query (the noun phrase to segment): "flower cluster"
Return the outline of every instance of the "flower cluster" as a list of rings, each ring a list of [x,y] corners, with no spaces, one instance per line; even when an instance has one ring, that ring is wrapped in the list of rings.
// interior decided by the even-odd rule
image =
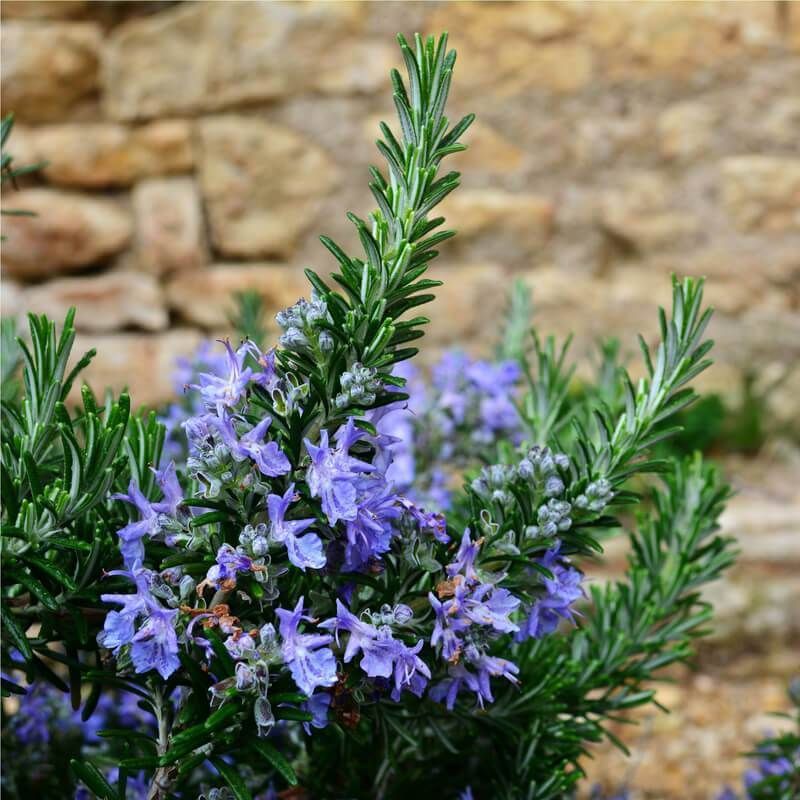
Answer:
[[[582,597],[581,574],[561,555],[558,541],[538,559],[540,570],[529,572],[527,602],[501,585],[506,575],[480,566],[483,542],[466,529],[451,562],[440,563],[437,549],[451,542],[445,518],[399,493],[394,478],[402,473],[409,449],[435,435],[411,420],[409,409],[420,406],[417,397],[367,413],[373,432],[350,416],[331,434],[324,428],[303,442],[305,457],[296,473],[305,490],[287,479],[294,466],[277,440],[266,438],[274,421],[270,413],[251,423],[254,386],[277,397],[288,381],[277,376],[274,357],[245,342],[237,351],[225,342],[225,362],[216,362],[217,372],[200,372],[191,388],[202,398],[198,411],[184,421],[189,453],[187,468],[209,498],[254,497],[253,515],[234,540],[219,543],[204,577],[197,585],[173,567],[162,575],[144,567],[144,537],[207,551],[215,537],[192,523],[172,463],[156,474],[165,499],[151,503],[133,484],[125,498],[141,516],[119,533],[126,570],[117,572],[135,584],[136,593],[103,595],[105,601],[122,607],[109,613],[99,642],[119,656],[124,649],[138,673],[154,668],[165,678],[177,669],[179,646],[199,646],[207,659],[214,654],[201,631],[217,629],[235,665],[235,675],[214,685],[214,696],[223,700],[229,690],[253,697],[257,728],[266,734],[276,722],[268,698],[271,673],[284,668],[318,711],[330,705],[329,689],[337,682],[337,652],[345,666],[356,660],[363,676],[398,700],[405,689],[421,697],[435,672],[429,695],[452,709],[461,690],[472,692],[480,705],[493,701],[491,678],[517,683],[518,666],[491,651],[502,636],[519,641],[552,633],[561,619],[574,620],[573,605]],[[281,597],[282,576],[291,570],[379,573],[395,539],[407,553],[410,542],[425,550],[431,571],[442,573],[435,590],[428,593],[432,618],[427,638],[395,634],[413,619],[407,604],[357,614],[349,604],[357,602],[351,587],[335,601],[335,614],[321,621],[307,613],[303,596],[248,625],[225,604],[232,592],[250,592],[263,610]],[[457,445],[466,458],[466,447],[451,436],[461,426],[480,424],[471,445],[486,444],[490,435],[505,436],[518,424],[510,394],[519,373],[508,363],[475,362],[450,354],[434,369],[435,413],[421,414],[428,425],[441,425],[444,412],[451,458]],[[472,485],[474,493],[502,506],[512,501],[511,484],[522,481],[540,500],[538,528],[528,528],[525,536],[551,538],[570,527],[570,504],[563,499],[568,458],[535,446],[516,465],[486,467]],[[296,346],[325,318],[319,299],[287,310],[282,319]],[[374,371],[355,365],[342,378],[342,407],[376,391]],[[604,494],[589,488],[584,494],[595,503]]]
[[[451,505],[451,489],[454,475],[487,456],[493,457],[495,447],[500,441],[522,442],[523,425],[515,404],[515,397],[519,392],[521,372],[518,362],[474,360],[460,351],[447,351],[433,367],[429,384],[424,381],[418,370],[406,363],[398,366],[395,373],[404,379],[411,398],[406,406],[395,406],[381,417],[379,430],[397,439],[390,476],[402,491],[420,503],[437,510],[447,510]]]
[[[330,333],[324,329],[325,323],[330,324],[330,319],[325,301],[313,291],[311,300],[301,299],[294,305],[278,313],[276,320],[283,332],[280,338],[280,344],[287,349],[302,352],[328,352],[334,343]]]
[[[377,614],[367,615],[371,620],[359,619],[338,599],[336,606],[336,616],[323,622],[319,627],[335,631],[337,646],[341,631],[347,632],[348,638],[343,657],[344,663],[348,663],[360,654],[359,667],[365,675],[371,678],[391,679],[392,685],[391,696],[394,701],[399,700],[402,690],[407,689],[420,698],[432,674],[426,663],[418,655],[423,646],[423,641],[419,639],[412,648],[393,636],[392,624],[401,627],[409,622],[413,615],[410,607],[400,604],[393,609],[386,605]]]
[[[494,363],[482,360],[472,360],[462,352],[447,352],[432,371],[432,384],[436,397],[436,403],[443,413],[441,418],[445,431],[451,434],[460,428],[468,428],[473,442],[485,444],[495,441],[500,437],[507,438],[517,442],[521,440],[520,418],[513,401],[513,394],[518,385],[521,375],[519,363],[510,360]]]
[[[330,447],[327,430],[320,433],[320,442],[317,446],[306,439],[304,443],[310,459],[306,480],[312,497],[318,498],[329,525],[334,526],[340,522],[344,522],[345,534],[342,568],[346,571],[363,570],[389,549],[395,530],[393,523],[402,515],[398,497],[386,473],[392,462],[391,439],[385,435],[371,436],[356,425],[353,418],[348,418],[346,424],[339,428],[334,436],[335,446]],[[350,455],[351,447],[360,442],[369,445],[375,453],[371,464]]]
[[[153,571],[137,565],[131,570],[115,570],[107,574],[124,576],[134,583],[136,590],[133,594],[110,593],[101,595],[101,599],[107,603],[122,606],[119,610],[110,611],[106,617],[103,630],[98,637],[98,643],[118,655],[123,647],[130,646],[128,651],[136,672],[141,673],[155,670],[166,680],[180,665],[176,627],[178,608],[166,608],[154,594],[153,588],[159,576]]]
[[[406,361],[394,368],[394,377],[405,380],[410,399],[405,403],[395,403],[369,414],[379,430],[390,442],[385,449],[392,454],[385,475],[403,495],[432,510],[447,510],[450,506],[454,479],[465,468],[491,453],[497,443],[509,440],[519,443],[523,435],[523,427],[515,402],[519,389],[521,370],[516,362],[475,360],[458,351],[447,351],[433,367],[430,381],[424,380],[420,372]],[[174,381],[184,394],[183,402],[171,404],[161,420],[167,425],[167,456],[185,462],[185,438],[180,432],[188,419],[194,419],[188,432],[203,431],[202,394],[185,390],[199,381],[202,373],[223,374],[227,368],[227,359],[217,354],[208,342],[203,342],[192,359],[179,358]],[[311,347],[305,342],[316,341],[325,330],[318,328],[327,317],[324,302],[317,297],[310,302],[302,300],[278,316],[286,337],[302,350]],[[333,399],[334,408],[340,410],[371,406],[382,386],[376,371],[357,362],[342,374],[338,392]],[[276,409],[291,410],[307,392],[307,386],[293,384],[289,375],[272,387]],[[245,346],[252,351],[252,343]]]
[[[493,702],[490,681],[491,676],[501,676],[513,683],[517,683],[518,667],[509,660],[488,654],[490,644],[501,634],[514,634],[520,627],[510,618],[520,605],[520,600],[498,585],[504,575],[489,575],[480,570],[476,561],[482,542],[473,540],[468,528],[464,533],[454,561],[446,566],[447,579],[437,586],[437,595],[432,592],[428,597],[435,614],[435,622],[430,641],[448,664],[448,677],[433,688],[431,695],[434,700],[445,700],[448,709],[452,709],[462,687],[474,692],[481,708],[485,702]]]

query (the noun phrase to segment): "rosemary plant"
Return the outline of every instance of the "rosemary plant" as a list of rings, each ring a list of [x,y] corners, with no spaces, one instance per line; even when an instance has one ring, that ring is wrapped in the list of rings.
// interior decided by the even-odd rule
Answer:
[[[133,476],[147,493],[155,486],[148,465],[158,461],[164,431],[152,415],[131,415],[128,395],[108,399],[100,407],[86,385],[82,390],[82,407],[72,414],[67,410],[68,397],[78,373],[89,363],[95,352],[89,351],[69,370],[68,363],[75,337],[74,310],[67,316],[59,336],[53,323],[43,317],[30,316],[30,344],[20,338],[16,341],[23,367],[24,396],[20,403],[13,392],[7,397],[8,380],[4,380],[0,474],[2,485],[3,663],[7,663],[12,646],[20,656],[28,680],[41,677],[66,691],[64,679],[50,667],[54,661],[68,667],[69,687],[75,709],[81,704],[84,663],[78,660],[78,650],[90,653],[89,663],[99,669],[103,658],[95,639],[104,617],[96,586],[104,573],[118,558],[115,530],[127,519],[123,510],[109,499],[109,489],[126,485]],[[87,715],[97,702],[101,686],[97,683],[86,705]],[[20,693],[22,688],[3,677],[4,690]]]
[[[415,433],[405,410],[415,399],[407,365],[428,319],[409,313],[430,300],[437,283],[423,277],[438,245],[453,235],[431,211],[458,183],[458,173],[438,174],[444,157],[459,150],[472,116],[451,125],[444,111],[456,56],[445,41],[416,37],[413,47],[398,37],[408,79],[391,72],[400,132],[382,123],[378,147],[387,169],[372,168],[371,189],[378,207],[367,222],[352,215],[364,252],[352,258],[326,236],[321,240],[339,266],[330,284],[307,270],[313,293],[277,316],[283,332],[278,348],[265,352],[251,339],[224,348],[222,361],[205,353],[206,371],[186,379],[196,399],[182,425],[187,443],[185,463],[161,460],[164,429],[150,416],[131,416],[126,395],[100,408],[86,389],[82,407],[71,417],[65,405],[77,372],[66,367],[74,333],[70,314],[59,339],[48,320],[31,318],[32,348],[23,346],[24,399],[4,406],[3,484],[4,666],[26,677],[3,685],[16,693],[45,675],[60,689],[68,673],[75,705],[103,720],[98,741],[82,747],[70,764],[81,789],[101,798],[271,797],[289,787],[306,797],[431,797],[556,798],[573,790],[586,744],[607,735],[606,722],[653,698],[649,682],[660,668],[687,658],[710,613],[698,591],[732,561],[729,543],[715,532],[727,489],[699,457],[678,463],[650,458],[653,446],[672,431],[663,426],[695,397],[688,384],[708,363],[701,282],[675,282],[671,315],[661,314],[661,340],[654,352],[642,345],[648,375],[635,388],[621,366],[606,369],[603,387],[566,409],[571,371],[564,351],[534,336],[533,364],[519,323],[508,332],[501,365],[457,359],[438,375],[438,410],[426,435],[452,463],[441,480],[465,473],[464,489],[438,495],[415,491]],[[620,529],[619,510],[638,511],[627,578],[586,598],[582,581],[605,531]],[[98,702],[108,695],[137,698],[140,715],[127,727]],[[649,505],[631,489],[631,475],[660,474]],[[261,335],[257,306],[247,299],[240,306],[251,330]],[[9,733],[23,747],[32,737],[11,719]],[[453,446],[453,432],[469,433],[469,446]],[[528,386],[518,398],[512,390],[523,375]],[[517,298],[515,315],[527,313],[524,298]]]

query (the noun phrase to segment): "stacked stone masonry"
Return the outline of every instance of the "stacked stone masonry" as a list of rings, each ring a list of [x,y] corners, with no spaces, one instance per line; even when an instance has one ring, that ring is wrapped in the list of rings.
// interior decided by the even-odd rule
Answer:
[[[398,60],[393,33],[448,29],[459,56],[451,113],[478,112],[468,151],[451,159],[464,174],[463,186],[441,209],[461,235],[445,246],[435,275],[447,281],[433,307],[428,352],[454,344],[487,350],[512,275],[532,285],[539,328],[559,334],[576,330],[576,354],[586,353],[596,334],[613,332],[630,345],[637,330],[654,335],[655,306],[669,300],[669,274],[705,274],[716,316],[717,362],[708,384],[736,393],[742,372],[756,366],[778,374],[800,356],[800,7],[790,3],[522,3],[42,2],[6,0],[2,5],[2,87],[5,109],[17,115],[11,149],[19,163],[47,162],[38,175],[4,197],[6,206],[33,210],[36,217],[3,217],[3,312],[14,315],[30,309],[60,316],[71,303],[80,308],[77,323],[87,343],[101,345],[91,376],[100,386],[128,384],[139,401],[159,403],[172,392],[169,365],[180,349],[203,336],[226,333],[232,291],[252,286],[263,294],[270,315],[306,291],[301,267],[333,268],[316,236],[323,231],[354,251],[358,242],[343,212],[369,213],[366,166],[377,158],[373,145],[379,119],[392,117],[387,72]],[[133,358],[127,370],[118,369],[123,350]]]

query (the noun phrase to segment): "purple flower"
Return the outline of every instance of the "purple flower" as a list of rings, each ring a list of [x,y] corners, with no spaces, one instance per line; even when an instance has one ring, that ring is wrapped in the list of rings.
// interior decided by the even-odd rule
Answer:
[[[201,624],[206,620],[211,619],[214,615],[210,613],[200,613],[192,618],[186,628],[184,635],[186,643],[194,643],[203,651],[202,658],[209,663],[214,654],[213,644],[207,638],[193,634],[196,625]],[[233,641],[232,637],[228,637],[225,641],[226,648],[229,642]]]
[[[541,578],[546,592],[530,606],[527,618],[515,637],[518,642],[529,638],[540,638],[555,631],[561,619],[574,620],[573,604],[584,595],[581,583],[584,577],[580,571],[570,566],[566,566],[559,558],[560,543],[546,552],[540,563],[553,574],[552,578]]]
[[[349,417],[344,425],[340,426],[334,434],[334,439],[337,444],[337,449],[339,453],[347,455],[350,449],[358,442],[367,439],[367,433],[356,425],[353,417]]]
[[[434,625],[431,637],[431,646],[440,647],[442,657],[449,662],[448,677],[430,690],[431,697],[445,702],[448,708],[452,708],[460,691],[465,689],[474,693],[480,706],[493,701],[491,689],[491,677],[501,676],[514,683],[519,669],[512,662],[488,655],[483,648],[500,635],[517,632],[518,626],[510,617],[520,606],[520,600],[506,589],[479,579],[475,563],[480,542],[473,542],[468,529],[464,533],[454,561],[445,568],[450,580],[441,589],[442,599],[429,593],[429,601],[434,611]],[[495,576],[496,581],[503,576]]]
[[[343,658],[344,662],[348,663],[361,652],[363,654],[361,667],[369,677],[390,677],[392,670],[392,661],[391,644],[385,636],[382,642],[378,641],[380,634],[376,627],[359,619],[347,609],[338,598],[336,602],[337,615],[321,623],[318,627],[335,631],[337,645],[340,630],[349,633],[348,641]],[[393,641],[389,632],[389,640]]]
[[[165,514],[172,517],[176,516],[179,507],[184,501],[183,491],[178,480],[176,468],[174,462],[170,462],[167,466],[160,470],[153,469],[157,483],[163,494],[163,500],[152,504],[152,508],[158,513]]]
[[[125,526],[117,532],[120,541],[119,546],[125,566],[129,569],[133,569],[137,563],[141,564],[144,559],[144,547],[143,540],[146,535],[151,538],[161,533],[161,526],[158,512],[155,508],[141,492],[135,480],[132,479],[129,484],[128,494],[113,494],[111,499],[120,499],[135,506],[140,515],[140,519]]]
[[[508,618],[520,606],[520,600],[512,595],[509,591],[503,588],[497,588],[490,584],[481,584],[473,589],[469,595],[464,596],[462,601],[466,617],[478,625],[490,626],[495,630],[501,633],[508,633],[515,632],[520,628]]]
[[[791,792],[790,780],[776,781],[771,780],[783,776],[793,776],[800,762],[800,749],[796,750],[790,757],[782,754],[780,750],[771,743],[764,743],[758,747],[759,758],[757,760],[754,768],[747,770],[743,779],[744,786],[748,796],[755,796],[754,789],[760,785],[762,781],[770,780],[771,785],[779,792]]]
[[[356,513],[353,518],[346,521],[346,537],[344,571],[356,571],[366,564],[372,559],[388,551],[394,534],[393,522],[401,516],[402,511],[398,503],[398,498],[390,486],[378,476],[363,478],[356,483],[357,493]]]
[[[249,556],[236,550],[232,545],[225,543],[218,549],[216,557],[216,564],[209,569],[205,579],[201,585],[208,584],[218,589],[224,584],[235,586],[237,574],[241,572],[251,572],[253,568],[253,561]],[[200,591],[200,585],[197,590]]]
[[[310,697],[316,688],[331,686],[336,682],[336,663],[333,653],[328,646],[333,640],[333,636],[327,635],[298,633],[297,628],[301,621],[311,622],[313,618],[303,615],[303,606],[304,598],[300,597],[294,610],[276,609],[282,641],[282,653],[285,661],[289,666],[293,679],[300,690]]]
[[[470,531],[468,528],[464,532],[461,542],[454,561],[446,567],[446,571],[449,577],[453,577],[458,574],[462,574],[467,580],[478,580],[478,576],[475,568],[475,560],[480,546],[480,542],[472,542]]]
[[[231,657],[237,660],[257,658],[256,642],[252,635],[248,633],[243,633],[237,636],[232,635],[227,637],[224,642],[224,646]]]
[[[179,667],[177,634],[175,625],[178,609],[164,609],[149,590],[154,574],[149,570],[139,568],[132,572],[114,571],[108,574],[125,575],[137,586],[135,594],[101,594],[103,602],[121,605],[121,611],[110,611],[106,617],[103,630],[98,635],[98,643],[117,654],[122,646],[131,644],[131,656],[136,672],[141,673],[155,668],[165,680]],[[136,621],[144,616],[144,623],[136,631]]]
[[[152,538],[162,533],[164,517],[175,517],[184,499],[182,490],[178,481],[175,464],[171,462],[161,470],[153,470],[158,484],[163,494],[163,500],[151,503],[140,490],[135,480],[130,480],[128,494],[114,494],[111,499],[120,499],[134,506],[140,514],[140,519],[125,526],[117,532],[120,542],[119,546],[126,569],[133,569],[144,560],[144,536]]]
[[[521,428],[520,419],[513,400],[513,395],[521,374],[519,366],[514,360],[495,363],[484,361],[473,361],[463,353],[451,352],[445,354],[433,370],[433,383],[438,395],[433,406],[442,436],[452,445],[457,443],[452,441],[458,427],[469,429],[471,440],[481,443],[492,443],[499,435],[510,436],[514,442],[521,440]]]
[[[469,652],[467,656],[468,661],[478,670],[480,680],[485,682],[488,687],[489,683],[489,676],[504,678],[514,685],[519,683],[517,676],[519,672],[519,667],[510,660],[482,653],[470,658]],[[487,692],[486,697],[490,702],[493,702],[493,698]]]
[[[432,470],[430,474],[430,481],[425,491],[425,495],[428,499],[428,502],[441,511],[446,511],[451,507],[452,501],[452,493],[448,487],[448,477],[444,471],[438,468]]]
[[[465,354],[454,351],[445,353],[432,370],[432,381],[434,386],[440,393],[437,404],[440,409],[448,412],[448,414],[456,424],[463,422],[465,417],[467,406],[467,394],[465,390],[464,379],[470,360]]]
[[[484,626],[498,633],[509,633],[517,631],[519,627],[508,617],[519,607],[520,601],[505,589],[496,587],[491,584],[476,584],[464,580],[463,576],[457,575],[453,580],[454,585],[452,598],[441,601],[433,594],[429,594],[429,601],[435,613],[434,627],[431,637],[431,645],[435,647],[441,645],[443,658],[451,662],[457,661],[462,652],[465,632],[473,625]]]
[[[478,360],[470,364],[466,369],[466,376],[476,388],[490,395],[496,396],[512,391],[521,376],[521,370],[519,364],[513,360],[508,360],[495,363]]]
[[[270,535],[273,540],[285,545],[290,562],[305,572],[306,568],[320,569],[325,566],[326,558],[321,539],[316,533],[309,533],[299,536],[316,521],[313,517],[296,520],[286,520],[285,515],[291,504],[296,499],[294,483],[290,485],[284,495],[270,494],[267,499],[268,513],[270,521]]]
[[[447,678],[430,689],[429,696],[436,702],[444,702],[449,711],[454,707],[458,694],[464,689],[473,692],[480,707],[484,708],[485,702],[493,703],[494,699],[491,690],[491,676],[503,677],[515,684],[519,683],[516,676],[520,670],[513,662],[500,658],[481,654],[476,656],[470,663],[476,668],[477,672],[470,671],[465,664],[458,664],[449,668]]]
[[[332,699],[331,695],[326,692],[315,692],[308,700],[301,704],[301,710],[308,712],[312,715],[312,720],[303,723],[303,727],[307,735],[311,735],[311,728],[322,729],[328,726],[328,714]]]
[[[464,665],[459,664],[449,668],[447,678],[434,685],[429,691],[429,697],[436,702],[444,702],[448,710],[453,710],[459,693],[465,687],[478,695],[481,706],[483,708],[483,700],[481,696],[477,677],[467,670]]]
[[[136,619],[141,615],[148,613],[150,604],[153,600],[149,590],[150,582],[153,572],[139,567],[131,571],[115,570],[108,573],[110,575],[122,575],[134,582],[136,589],[135,594],[101,594],[102,602],[121,605],[122,609],[118,611],[109,611],[104,622],[104,629],[98,635],[98,643],[117,654],[122,646],[130,643],[134,637]]]
[[[274,347],[266,353],[262,352],[254,342],[248,340],[242,344],[240,349],[251,355],[261,368],[261,372],[255,372],[252,377],[252,382],[269,391],[275,387],[278,381],[275,368],[276,354]]]
[[[435,621],[430,641],[432,648],[441,645],[443,659],[451,662],[459,659],[462,648],[461,635],[468,629],[471,623],[460,611],[458,603],[454,600],[440,601],[433,593],[429,593],[428,598],[435,615]]]
[[[402,690],[407,689],[420,698],[431,676],[429,667],[418,655],[423,646],[423,641],[419,640],[413,648],[402,645],[395,657],[394,676],[394,685],[391,696],[395,702],[399,701]]]
[[[399,503],[409,517],[415,521],[422,533],[429,533],[438,541],[445,544],[450,543],[450,537],[447,533],[447,525],[445,516],[437,512],[429,512],[419,507],[413,502],[405,497],[400,497]]]
[[[377,413],[373,412],[371,420],[381,434],[390,437],[393,441],[390,447],[392,460],[386,471],[386,478],[405,491],[411,488],[416,476],[416,469],[414,449],[414,438],[413,417],[403,404],[397,403],[387,407],[376,409]]]
[[[415,417],[427,412],[429,400],[424,382],[419,375],[419,371],[408,362],[401,362],[393,367],[393,376],[406,379],[406,386],[402,389],[389,385],[385,387],[388,391],[406,391],[409,395],[409,399],[371,410],[369,419],[381,435],[387,438],[392,462],[386,466],[385,477],[403,492],[409,492],[417,475],[415,459]]]
[[[183,427],[187,437],[189,454],[196,457],[202,457],[204,450],[212,441],[212,434],[216,427],[215,424],[218,418],[212,414],[198,414],[188,418],[183,424]]]
[[[485,396],[480,402],[480,418],[483,428],[484,438],[491,442],[498,433],[512,432],[519,428],[520,422],[519,413],[510,396]]]
[[[320,431],[320,446],[313,445],[307,438],[304,442],[311,461],[307,471],[306,480],[313,497],[320,497],[323,509],[331,525],[335,525],[339,520],[354,520],[358,511],[356,500],[357,492],[354,481],[361,474],[374,471],[374,466],[350,456],[348,451],[351,443],[358,437],[352,431],[356,430],[351,418],[335,449],[329,447],[329,439],[327,430]]]
[[[218,414],[222,415],[224,409],[236,405],[243,396],[252,377],[252,369],[242,366],[250,348],[244,346],[240,347],[238,351],[234,351],[229,341],[223,342],[227,352],[228,360],[227,366],[228,370],[227,376],[220,371],[220,375],[209,373],[201,373],[198,378],[199,383],[190,385],[190,388],[197,389],[208,406],[216,410]]]
[[[192,357],[181,356],[175,360],[176,369],[173,375],[173,382],[175,393],[180,394],[186,390],[187,386],[199,372],[209,372],[215,374],[222,374],[228,366],[227,354],[218,352],[213,342],[209,340],[202,340]]]
[[[150,609],[150,614],[134,636],[131,648],[131,658],[137,673],[143,673],[155,669],[165,681],[180,665],[178,655],[178,643],[175,625],[178,609],[167,610],[153,603]]]
[[[288,473],[291,469],[291,463],[275,441],[264,442],[263,438],[272,421],[270,417],[266,417],[248,432],[240,437],[235,433],[231,416],[224,415],[215,422],[218,429],[233,458],[238,461],[243,461],[249,458],[254,461],[261,473],[270,477],[274,477]]]
[[[336,616],[321,623],[319,627],[335,631],[337,644],[339,643],[339,632],[346,631],[349,635],[343,659],[347,664],[361,652],[360,667],[369,678],[394,678],[392,697],[396,702],[405,687],[420,696],[430,676],[430,670],[418,655],[423,645],[420,639],[412,649],[393,637],[391,629],[388,625],[375,626],[358,618],[337,599],[337,611]]]

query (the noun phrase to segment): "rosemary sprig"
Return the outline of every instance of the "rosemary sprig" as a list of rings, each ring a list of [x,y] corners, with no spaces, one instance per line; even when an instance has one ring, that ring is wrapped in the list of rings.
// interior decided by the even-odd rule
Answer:
[[[407,345],[423,335],[421,327],[429,321],[423,315],[400,321],[410,311],[434,299],[430,291],[441,283],[423,277],[429,263],[438,253],[436,246],[455,235],[452,230],[442,230],[443,217],[428,218],[433,208],[459,185],[459,172],[450,172],[438,178],[440,164],[447,155],[466,149],[459,140],[475,116],[467,115],[452,127],[444,113],[456,56],[455,51],[447,51],[447,34],[437,40],[416,36],[413,50],[403,36],[397,36],[407,71],[407,86],[396,69],[391,72],[393,95],[400,126],[399,137],[383,122],[377,146],[386,162],[386,173],[372,166],[370,189],[378,206],[367,221],[351,213],[347,216],[355,226],[364,251],[360,257],[347,255],[335,241],[322,235],[321,242],[335,258],[339,270],[331,276],[340,289],[331,288],[313,269],[305,271],[319,298],[325,303],[329,317],[323,324],[332,341],[332,346],[301,352],[283,349],[278,356],[285,370],[309,381],[325,417],[338,414],[329,406],[329,390],[337,391],[342,373],[357,363],[375,372],[383,384],[403,384],[388,374],[393,363],[412,357],[418,350]],[[375,405],[398,399],[399,394],[379,391]]]

